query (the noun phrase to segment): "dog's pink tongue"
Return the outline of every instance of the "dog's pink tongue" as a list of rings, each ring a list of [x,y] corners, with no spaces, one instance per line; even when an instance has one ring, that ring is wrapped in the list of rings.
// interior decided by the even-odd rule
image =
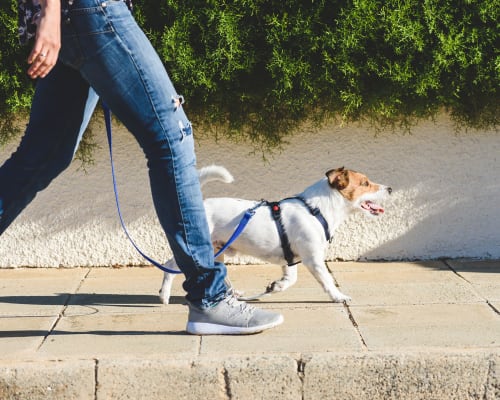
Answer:
[[[361,206],[365,209],[369,211],[371,214],[376,215],[383,213],[384,213],[384,209],[379,205],[370,201],[364,201]]]

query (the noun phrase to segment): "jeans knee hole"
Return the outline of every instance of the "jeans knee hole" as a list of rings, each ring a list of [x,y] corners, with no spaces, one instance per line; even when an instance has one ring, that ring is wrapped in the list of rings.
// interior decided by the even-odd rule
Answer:
[[[172,95],[172,102],[174,105],[174,110],[177,111],[177,109],[181,108],[185,101],[183,96],[181,95]]]
[[[181,135],[181,141],[183,141],[186,137],[191,135],[192,133],[192,126],[190,122],[189,121],[185,124],[182,120],[179,120],[178,124],[180,129]]]

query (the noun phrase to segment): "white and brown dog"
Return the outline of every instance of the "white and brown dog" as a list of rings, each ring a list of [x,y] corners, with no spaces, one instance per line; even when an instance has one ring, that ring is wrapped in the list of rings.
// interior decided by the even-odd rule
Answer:
[[[347,301],[351,299],[339,291],[326,267],[324,259],[329,237],[352,212],[361,211],[371,216],[378,216],[385,210],[375,202],[383,200],[393,191],[390,187],[371,182],[364,174],[343,168],[329,170],[325,177],[307,188],[299,195],[285,199],[278,203],[269,203],[259,206],[261,202],[234,198],[208,198],[204,202],[213,244],[216,250],[221,248],[233,233],[246,211],[255,207],[255,213],[237,239],[228,248],[226,254],[237,253],[250,255],[271,263],[284,265],[285,259],[287,264],[283,268],[283,276],[268,286],[267,293],[283,291],[295,284],[297,277],[297,262],[302,262],[318,281],[334,302]],[[202,185],[211,181],[232,182],[234,177],[222,166],[210,166],[200,169],[200,181]],[[160,297],[163,303],[168,304],[174,275],[166,271],[160,293]],[[177,270],[175,260],[171,259],[165,265],[168,269]]]

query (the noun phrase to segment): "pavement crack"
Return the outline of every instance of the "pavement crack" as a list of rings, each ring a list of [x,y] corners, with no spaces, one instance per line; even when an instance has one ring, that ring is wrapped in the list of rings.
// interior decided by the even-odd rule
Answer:
[[[484,391],[482,399],[486,400],[492,398],[498,398],[498,394],[500,393],[500,385],[496,385],[495,372],[495,361],[492,359],[490,359],[489,362],[487,374],[486,379],[484,386]],[[490,397],[490,394],[493,394],[494,397]]]
[[[198,358],[201,354],[202,350],[203,336],[201,335],[200,334],[198,342],[197,354]]]
[[[351,323],[355,329],[361,342],[362,346],[364,350],[368,350],[368,347],[356,321],[347,302],[345,301],[344,300],[343,305],[345,310],[348,316]],[[340,286],[332,272],[332,277],[336,286],[336,287],[340,289]]]
[[[61,310],[58,314],[54,322],[49,329],[37,348],[36,351],[39,351],[43,345],[44,345],[48,338],[54,331],[59,322],[63,317],[72,296],[79,291],[83,283],[90,273],[91,269],[89,268],[84,276],[80,281],[73,293],[68,293],[62,306]]]
[[[95,359],[94,374],[94,400],[97,400],[98,398],[98,392],[99,382],[98,378],[99,360],[97,359]]]
[[[297,365],[297,374],[299,379],[301,383],[301,399],[304,400],[305,394],[304,386],[305,374],[306,361],[302,358],[301,358],[297,360],[296,359]]]
[[[468,280],[457,271],[456,271],[450,263],[446,259],[442,259],[444,260],[441,260],[449,270],[450,270],[461,279],[468,283],[469,285],[473,286],[472,282],[471,282]]]
[[[498,309],[492,304],[487,300],[486,301],[487,304],[496,314],[500,315],[500,310]]]
[[[343,304],[346,311],[350,320],[358,335],[362,344],[364,350],[368,350],[368,347],[361,332],[357,323],[353,315],[349,306],[345,301]]]
[[[66,309],[69,302],[69,300],[71,296],[69,293],[67,297],[65,300],[65,302],[61,311],[57,316],[54,322],[49,329],[37,348],[38,352],[43,345],[44,345],[48,338],[53,332],[55,328],[63,316],[64,312]]]
[[[232,394],[231,390],[230,379],[229,374],[227,368],[223,368],[224,388],[224,389],[226,396],[227,399],[230,400],[232,399]]]
[[[469,285],[471,290],[475,293],[475,295],[484,300],[491,310],[497,314],[498,315],[500,315],[500,310],[495,307],[491,302],[475,289],[473,282],[472,282],[467,279],[456,270],[453,267],[448,261],[449,260],[444,259],[442,261],[449,270],[451,271],[458,277]]]

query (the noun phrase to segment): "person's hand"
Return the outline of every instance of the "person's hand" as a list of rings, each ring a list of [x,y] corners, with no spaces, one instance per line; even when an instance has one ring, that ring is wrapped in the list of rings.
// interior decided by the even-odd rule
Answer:
[[[60,23],[61,17],[60,0],[42,0],[41,3],[42,6],[40,19],[38,25],[34,46],[28,58],[28,63],[30,66],[27,72],[31,78],[44,78],[56,64],[61,46],[61,38]]]

